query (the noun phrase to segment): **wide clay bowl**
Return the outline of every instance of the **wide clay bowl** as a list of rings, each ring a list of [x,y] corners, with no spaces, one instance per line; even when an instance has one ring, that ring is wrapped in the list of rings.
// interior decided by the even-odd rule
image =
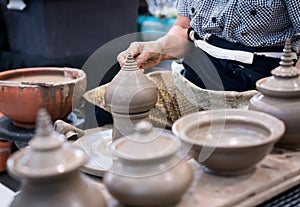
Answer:
[[[12,120],[15,125],[26,128],[34,128],[38,110],[41,108],[46,108],[52,118],[52,120],[63,119],[72,111],[72,107],[84,92],[86,88],[86,75],[83,70],[69,68],[38,67],[40,68],[28,68],[11,70],[0,73],[0,112]]]
[[[271,151],[274,145],[281,137],[285,131],[285,126],[282,121],[270,115],[260,112],[237,109],[220,109],[194,113],[183,117],[179,119],[173,124],[172,129],[173,133],[179,137],[188,150],[191,156],[204,166],[206,171],[217,174],[224,175],[233,175],[242,174],[248,172]]]

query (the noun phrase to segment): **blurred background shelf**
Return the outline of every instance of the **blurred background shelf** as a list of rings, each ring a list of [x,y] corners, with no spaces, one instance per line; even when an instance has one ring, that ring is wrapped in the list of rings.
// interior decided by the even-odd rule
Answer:
[[[70,1],[66,0],[59,1],[51,0],[39,0],[25,1],[26,6],[22,11],[16,10],[11,10],[7,8],[8,0],[0,0],[0,71],[26,67],[36,67],[49,66],[81,68],[89,56],[99,48],[108,42],[124,35],[142,31],[142,35],[137,35],[137,40],[145,41],[157,38],[167,32],[175,20],[174,10],[171,16],[162,15],[154,16],[153,13],[159,14],[164,12],[157,8],[163,8],[157,4],[153,4],[154,0],[133,0],[125,1],[113,0],[109,1],[101,0],[89,0],[85,1],[77,0]],[[158,1],[159,2],[174,2],[174,0]],[[147,4],[152,3],[151,9]]]
[[[75,0],[70,1],[66,0],[57,1],[55,0],[38,0],[26,1],[27,5],[23,11],[7,9],[8,0],[0,0],[0,15],[1,27],[0,44],[1,48],[0,59],[1,57],[0,69],[5,70],[14,68],[40,66],[67,66],[80,68],[86,59],[97,49],[114,38],[131,33],[136,32],[136,22],[138,15],[139,0],[124,1],[114,0],[109,1],[101,0],[85,0],[87,1]]]

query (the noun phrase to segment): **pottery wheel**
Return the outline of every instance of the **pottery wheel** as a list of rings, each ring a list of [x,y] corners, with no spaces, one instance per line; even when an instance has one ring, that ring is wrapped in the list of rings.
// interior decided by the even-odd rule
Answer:
[[[81,171],[96,176],[103,176],[104,173],[109,170],[113,163],[113,159],[109,151],[112,138],[112,129],[108,129],[104,130],[100,128],[96,128],[94,129],[90,129],[85,131],[85,135],[74,142],[74,144],[78,146],[84,150],[88,156],[89,158],[88,162],[81,168]]]
[[[85,130],[85,135],[74,142],[74,144],[80,147],[85,151],[89,158],[88,162],[81,168],[81,171],[91,175],[98,176],[103,176],[105,172],[107,172],[111,167],[113,163],[113,158],[110,152],[110,145],[112,141],[112,129],[103,128],[99,127],[93,129]],[[163,133],[168,133],[172,134],[173,133],[169,130],[158,128],[153,128],[154,133],[158,134]],[[186,149],[178,153],[182,155],[187,155]]]
[[[26,147],[31,139],[34,135],[35,129],[28,129],[20,127],[14,125],[11,119],[10,119],[4,115],[0,117],[0,138],[1,138],[14,142],[19,143],[16,145],[20,148]],[[77,120],[77,117],[72,113],[70,113],[66,121],[68,123],[76,127],[84,122],[83,120]]]
[[[34,129],[25,129],[14,125],[10,119],[3,115],[3,116],[0,117],[0,137],[10,141],[21,142],[27,142],[32,138],[34,133]]]

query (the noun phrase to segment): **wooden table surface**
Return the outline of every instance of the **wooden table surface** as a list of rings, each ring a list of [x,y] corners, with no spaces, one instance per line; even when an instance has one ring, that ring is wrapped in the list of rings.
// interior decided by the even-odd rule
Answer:
[[[195,175],[193,184],[188,191],[183,197],[180,203],[177,204],[176,207],[191,207],[195,206],[212,207],[255,206],[300,183],[300,152],[296,151],[280,150],[280,153],[272,153],[270,154],[258,164],[253,172],[244,175],[233,177],[225,177],[208,174],[204,172],[201,165],[194,161],[190,163],[193,166]],[[101,186],[103,194],[105,195],[108,207],[124,207],[110,196],[103,184],[97,183]],[[4,115],[0,111],[0,117]]]
[[[200,165],[195,161],[190,162],[194,169],[194,182],[190,188],[175,207],[192,207],[196,206],[207,207],[250,207],[258,205],[280,193],[300,183],[300,152],[288,152],[288,151],[281,154],[270,154],[258,164],[253,172],[244,175],[228,177],[217,176],[210,174],[204,172],[201,165]],[[108,193],[106,188],[101,182],[100,187],[109,207],[124,207]]]

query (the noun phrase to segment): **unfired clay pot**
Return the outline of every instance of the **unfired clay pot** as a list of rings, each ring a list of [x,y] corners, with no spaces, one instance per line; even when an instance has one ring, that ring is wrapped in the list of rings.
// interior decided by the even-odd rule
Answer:
[[[65,207],[69,206],[84,207],[102,207],[106,206],[99,187],[85,175],[80,172],[80,168],[87,160],[86,154],[80,149],[71,144],[67,143],[64,136],[54,132],[46,111],[42,109],[39,114],[36,132],[35,135],[29,143],[29,147],[16,152],[10,157],[7,163],[9,173],[13,176],[22,181],[21,191],[15,197],[10,206],[13,207]]]
[[[111,109],[114,121],[113,132],[113,140],[129,134],[133,132],[133,127],[137,120],[147,119],[149,115],[149,110],[156,104],[157,100],[157,89],[153,82],[147,78],[145,74],[137,67],[137,63],[133,58],[131,54],[129,54],[125,63],[121,70],[119,72],[108,85],[105,92],[105,104]],[[124,124],[119,124],[121,122]]]
[[[285,134],[278,143],[278,146],[288,148],[300,147],[300,129],[299,125],[300,121],[300,82],[299,69],[293,68],[293,59],[292,57],[290,41],[287,40],[282,58],[281,59],[280,66],[276,68],[271,72],[273,76],[261,79],[262,80],[257,81],[256,86],[261,93],[256,95],[250,100],[249,109],[253,110],[260,111],[273,115],[284,121],[287,130]]]
[[[120,138],[112,143],[112,153],[116,158],[110,171],[105,174],[104,178],[104,182],[111,195],[125,205],[134,206],[167,206],[176,204],[191,184],[193,176],[193,172],[191,168],[184,159],[180,158],[176,155],[180,148],[180,140],[175,138],[172,134],[161,131],[161,134],[154,134],[152,131],[152,126],[150,122],[146,121],[141,121],[136,126],[136,132],[129,136]]]
[[[206,172],[222,175],[231,176],[247,173],[253,169],[255,165],[265,157],[272,149],[274,145],[281,137],[285,131],[285,127],[283,122],[275,117],[265,113],[254,111],[238,109],[221,109],[217,110],[211,110],[193,113],[177,120],[172,126],[172,130],[181,140],[189,151],[190,155],[198,162],[205,166]]]
[[[147,78],[143,71],[138,68],[136,62],[133,58],[131,54],[129,54],[126,61],[124,65],[119,72],[108,85],[105,92],[105,104],[109,106],[113,112],[124,114],[135,113],[139,113],[149,111],[149,109],[155,105],[157,100],[157,89],[153,82]]]
[[[52,120],[61,119],[65,118],[71,111],[85,91],[86,87],[86,76],[83,70],[68,68],[60,68],[40,67],[38,68],[31,68],[10,70],[0,73],[0,111],[6,116],[12,120],[15,125],[26,128],[34,128],[36,119],[37,113],[40,108],[46,108],[51,116]]]

